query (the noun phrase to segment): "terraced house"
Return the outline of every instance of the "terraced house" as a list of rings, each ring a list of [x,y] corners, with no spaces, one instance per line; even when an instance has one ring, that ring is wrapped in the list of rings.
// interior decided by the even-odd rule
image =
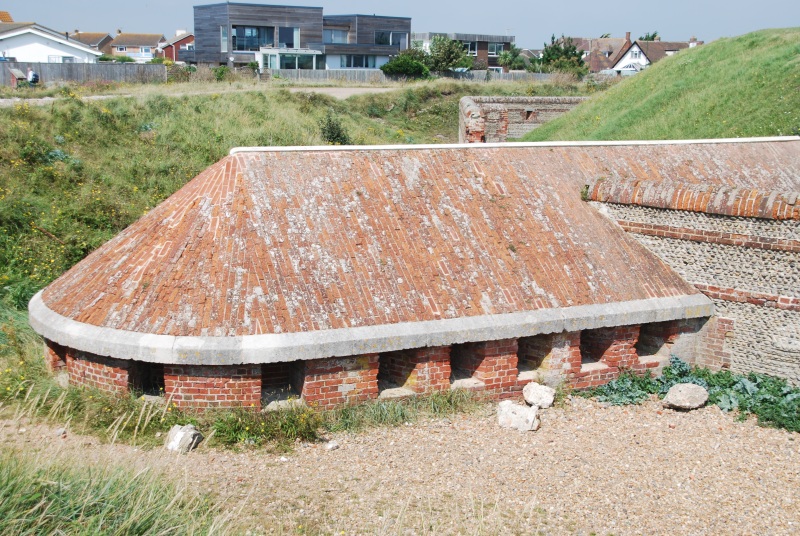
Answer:
[[[236,66],[256,62],[264,69],[323,69],[378,68],[389,61],[390,57],[409,47],[411,18],[370,15],[324,15],[322,7],[309,7],[231,3],[194,6],[195,28],[195,58],[188,60],[199,64]]]
[[[126,56],[132,58],[138,63],[146,63],[156,57],[159,46],[166,44],[167,41],[163,34],[124,33],[120,32],[109,45],[112,56]]]

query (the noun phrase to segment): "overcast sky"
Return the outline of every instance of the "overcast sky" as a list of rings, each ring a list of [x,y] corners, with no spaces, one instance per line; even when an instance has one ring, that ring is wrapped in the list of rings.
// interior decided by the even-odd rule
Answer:
[[[438,1],[423,0],[385,1],[349,0],[297,1],[288,0],[272,2],[245,2],[252,3],[324,7],[325,14],[347,14],[351,13],[405,16],[412,18],[412,32],[431,31],[515,35],[518,47],[539,49],[551,34],[581,37],[598,37],[606,32],[615,37],[623,37],[630,30],[633,39],[649,31],[658,31],[664,40],[687,40],[692,36],[705,41],[738,35],[764,28],[800,26],[800,0],[673,0],[666,2],[605,2],[594,0],[506,0],[502,1],[482,0]],[[9,11],[15,21],[35,22],[60,31],[97,31],[113,33],[118,29],[128,32],[147,33],[162,33],[169,38],[179,29],[193,30],[193,6],[214,3],[201,0],[139,0],[135,2],[100,2],[93,0],[0,0],[0,10]]]

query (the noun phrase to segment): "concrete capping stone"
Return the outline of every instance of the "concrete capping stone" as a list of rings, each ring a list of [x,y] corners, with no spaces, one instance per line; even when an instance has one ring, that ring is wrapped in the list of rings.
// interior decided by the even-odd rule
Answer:
[[[559,308],[504,314],[306,332],[228,337],[182,337],[138,333],[130,331],[105,328],[75,321],[57,313],[45,305],[40,290],[29,303],[29,321],[34,330],[46,339],[69,348],[102,356],[165,364],[210,365],[259,364],[351,356],[407,349],[526,337],[543,334],[713,316],[715,307],[710,299],[701,294]]]
[[[708,144],[728,144],[794,142],[800,141],[800,136],[782,136],[778,137],[765,137],[683,140],[640,140],[618,141],[570,141],[536,142],[445,144],[394,145],[332,146],[240,147],[232,148],[228,154],[232,155],[251,152],[263,153],[268,152],[331,152],[400,150],[404,151],[440,149],[465,149],[478,150],[490,148],[561,147],[625,146],[687,145]]]

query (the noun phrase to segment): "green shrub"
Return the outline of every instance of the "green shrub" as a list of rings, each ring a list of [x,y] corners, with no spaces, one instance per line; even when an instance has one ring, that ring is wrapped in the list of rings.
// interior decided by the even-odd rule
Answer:
[[[124,56],[112,56],[112,60],[117,62],[120,63],[132,63],[136,61],[135,60],[127,55]]]
[[[219,66],[211,69],[215,80],[219,82],[227,79],[230,75],[230,70],[227,66]]]
[[[320,132],[323,139],[327,143],[333,145],[351,145],[352,141],[344,126],[342,124],[338,117],[329,110],[324,117],[319,121]]]
[[[406,54],[401,54],[394,57],[387,63],[379,68],[388,76],[403,76],[416,79],[421,78],[428,78],[430,74],[428,67],[421,62]]]

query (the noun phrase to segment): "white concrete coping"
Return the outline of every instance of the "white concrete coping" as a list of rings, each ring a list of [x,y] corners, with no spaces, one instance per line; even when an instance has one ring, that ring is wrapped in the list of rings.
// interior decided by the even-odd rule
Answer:
[[[102,327],[79,322],[58,314],[44,304],[41,291],[34,296],[29,305],[29,320],[32,327],[45,339],[72,349],[109,357],[167,364],[220,365],[257,364],[351,356],[426,347],[447,346],[461,343],[499,340],[607,327],[644,324],[683,319],[709,317],[715,313],[712,300],[700,294],[558,308],[460,318],[290,333],[219,337],[157,335]]]
[[[800,136],[733,138],[682,140],[632,140],[610,141],[559,141],[535,142],[481,143],[447,144],[378,145],[342,146],[285,146],[239,147],[233,148],[229,151],[230,155],[253,152],[263,153],[268,152],[278,152],[373,151],[400,150],[407,151],[441,149],[466,149],[477,150],[489,148],[565,147],[624,146],[690,145],[707,144],[734,144],[757,143],[792,142],[800,141]]]

